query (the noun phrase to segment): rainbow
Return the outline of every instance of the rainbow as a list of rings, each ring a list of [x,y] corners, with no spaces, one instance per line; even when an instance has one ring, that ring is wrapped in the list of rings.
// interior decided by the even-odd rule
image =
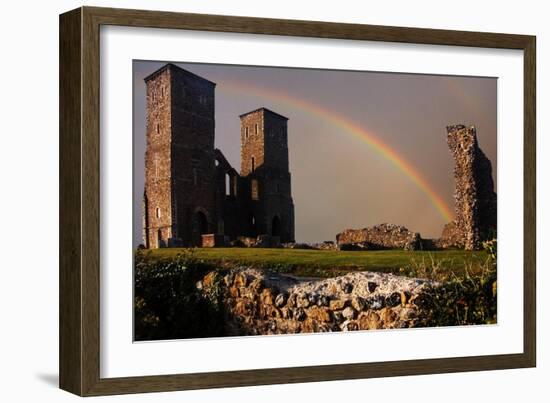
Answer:
[[[232,92],[253,94],[292,106],[324,120],[347,133],[351,134],[379,154],[412,181],[428,198],[446,222],[452,221],[453,213],[445,202],[428,182],[415,167],[410,164],[407,160],[379,138],[371,132],[360,126],[346,117],[338,114],[331,110],[319,105],[291,96],[286,93],[278,92],[274,90],[253,86],[249,84],[232,81],[225,81],[218,86],[219,90],[225,90]]]

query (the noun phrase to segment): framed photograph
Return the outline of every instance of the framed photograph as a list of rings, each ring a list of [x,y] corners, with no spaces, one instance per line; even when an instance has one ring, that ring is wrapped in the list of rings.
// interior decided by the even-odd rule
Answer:
[[[536,364],[535,283],[535,59],[534,36],[84,7],[60,15],[60,388],[84,396],[532,367]]]

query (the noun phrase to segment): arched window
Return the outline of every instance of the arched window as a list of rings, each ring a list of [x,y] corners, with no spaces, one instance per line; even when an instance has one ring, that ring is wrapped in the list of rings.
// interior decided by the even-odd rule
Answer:
[[[252,157],[251,160],[251,172],[254,172],[255,170],[255,157]]]
[[[230,196],[231,194],[231,179],[229,175],[229,174],[226,173],[225,176],[225,194],[226,196]]]
[[[160,207],[157,207],[156,210],[156,217],[159,218],[161,217],[161,211]]]
[[[257,122],[254,126],[255,130],[255,134],[258,134],[258,126]]]

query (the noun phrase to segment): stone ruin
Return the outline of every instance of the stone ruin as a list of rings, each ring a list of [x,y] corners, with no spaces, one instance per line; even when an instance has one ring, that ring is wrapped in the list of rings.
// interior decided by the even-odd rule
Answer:
[[[496,234],[497,222],[497,198],[492,177],[492,166],[490,161],[479,147],[474,126],[467,127],[463,125],[447,126],[447,143],[453,155],[455,163],[454,171],[455,187],[454,197],[455,201],[455,219],[444,227],[438,246],[442,248],[463,248],[467,250],[475,250],[480,248],[482,241]]]
[[[416,250],[421,248],[421,238],[419,233],[409,231],[406,227],[385,223],[371,227],[360,229],[347,229],[336,235],[336,239],[339,249],[344,250],[365,250],[388,249],[393,249]]]
[[[447,142],[455,162],[454,172],[455,186],[454,198],[455,202],[455,219],[444,226],[441,238],[436,240],[422,239],[419,233],[410,231],[406,227],[389,224],[382,224],[367,228],[359,229],[347,229],[336,235],[338,249],[345,250],[403,249],[405,250],[458,248],[468,250],[480,249],[482,241],[496,236],[497,220],[497,198],[492,177],[492,166],[490,161],[478,146],[475,126],[453,125],[447,127]]]

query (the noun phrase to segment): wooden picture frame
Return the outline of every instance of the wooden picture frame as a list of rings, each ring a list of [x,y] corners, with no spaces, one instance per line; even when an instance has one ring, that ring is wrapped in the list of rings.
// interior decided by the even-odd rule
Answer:
[[[535,154],[536,72],[536,42],[534,36],[333,23],[134,10],[84,7],[60,15],[60,306],[60,388],[79,395],[85,396],[289,383],[470,371],[533,367],[536,363],[536,331],[535,288],[536,224],[535,217],[536,189]],[[110,25],[294,36],[423,44],[450,45],[523,50],[524,70],[524,297],[523,353],[515,354],[334,365],[118,378],[100,378],[99,254],[100,234],[99,194],[100,178],[99,115],[100,25]]]

